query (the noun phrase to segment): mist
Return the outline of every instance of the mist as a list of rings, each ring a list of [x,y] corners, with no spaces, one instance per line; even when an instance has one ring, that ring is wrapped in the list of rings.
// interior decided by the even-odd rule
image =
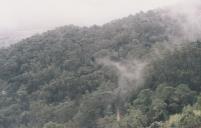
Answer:
[[[156,45],[153,46],[149,56],[147,58],[143,59],[124,60],[119,62],[115,62],[106,57],[98,59],[98,63],[107,66],[113,67],[116,69],[118,77],[118,87],[115,92],[115,93],[121,90],[121,95],[125,95],[128,91],[137,89],[138,87],[143,86],[144,78],[143,79],[145,67],[153,61],[163,58],[163,53],[169,51],[174,52],[174,50],[178,48],[185,43],[193,41],[200,40],[201,34],[201,4],[198,0],[188,1],[183,2],[178,0],[173,0],[166,2],[158,0],[154,1],[129,1],[117,1],[119,2],[113,0],[109,1],[96,1],[88,0],[84,2],[78,0],[74,1],[65,1],[61,0],[60,3],[55,1],[47,2],[46,0],[42,1],[19,1],[15,4],[11,4],[11,1],[7,1],[2,4],[7,6],[11,5],[13,9],[9,9],[1,8],[2,22],[0,25],[1,30],[3,31],[1,35],[5,36],[4,32],[10,35],[9,31],[13,31],[13,29],[22,30],[17,32],[25,32],[24,37],[27,37],[35,33],[40,32],[59,26],[69,24],[74,24],[80,26],[90,26],[94,24],[101,25],[111,20],[119,18],[126,16],[130,14],[134,14],[140,11],[145,11],[156,8],[160,9],[165,10],[164,16],[168,16],[175,20],[176,24],[178,24],[179,30],[178,35],[170,35],[170,40],[162,45]],[[14,11],[16,11],[15,16],[9,16]],[[24,36],[18,36],[17,42]],[[30,34],[26,34],[26,31],[22,31],[28,29],[29,33]],[[41,5],[37,7],[38,11],[34,10],[37,5]],[[21,5],[24,8],[20,8]],[[157,42],[159,44],[162,42]],[[56,3],[58,6],[56,7]],[[25,17],[21,17],[21,15]]]
[[[44,32],[48,30],[53,29],[57,27],[71,24],[79,26],[91,26],[95,24],[98,25],[102,25],[110,21],[124,17],[125,17],[131,14],[134,14],[140,11],[146,11],[151,9],[160,8],[171,6],[177,3],[182,2],[182,0],[171,0],[167,1],[159,0],[148,0],[150,1],[142,0],[117,0],[119,1],[112,0],[108,1],[104,0],[88,0],[84,1],[78,0],[60,0],[58,1],[54,0],[48,1],[50,0],[21,0],[15,1],[9,0],[3,1],[5,0],[0,0],[0,21],[1,19],[0,28],[0,34],[1,32],[0,38],[5,40],[0,40],[0,44],[5,44],[5,46],[9,46],[9,45],[17,42],[24,38],[26,38],[32,35]]]
[[[113,93],[116,95],[120,95],[121,98],[125,97],[129,92],[130,91],[137,89],[139,86],[143,85],[144,80],[143,79],[143,72],[145,67],[147,63],[139,60],[129,60],[131,61],[125,60],[120,62],[116,62],[111,60],[108,58],[101,58],[103,59],[98,59],[97,62],[99,64],[113,68],[115,68],[117,76],[118,76],[118,86],[114,91]]]
[[[28,29],[49,28],[70,24],[81,26],[89,26],[95,24],[100,25],[110,21],[111,20],[119,18],[124,17],[130,14],[135,14],[136,12],[143,11],[173,4],[179,2],[179,0],[171,0],[167,1],[159,0],[152,0],[148,1],[144,0],[117,0],[119,1],[112,0],[106,1],[108,0],[88,0],[84,1],[80,0],[50,0],[52,1],[46,0],[20,0],[16,1],[8,0],[7,1],[1,0],[0,9],[0,18],[1,22],[0,24],[0,28]]]
[[[151,128],[167,126],[184,127],[188,127],[188,122],[193,127],[200,126],[201,122],[201,100],[200,96],[201,88],[201,45],[201,5],[198,0],[192,1],[172,0],[165,1],[163,0],[93,0],[21,0],[15,1],[11,0],[1,1],[0,8],[0,47],[6,46],[0,50],[0,128],[47,128],[51,127],[68,128]],[[11,43],[18,43],[10,46]],[[36,33],[40,33],[33,36],[31,36]]]
[[[168,14],[171,18],[175,19],[176,23],[177,21],[181,28],[181,33],[182,37],[177,37],[177,39],[173,39],[178,41],[180,40],[193,41],[200,40],[201,30],[201,2],[198,0],[192,0],[194,1],[189,1],[167,8],[168,12]]]
[[[169,35],[169,39],[168,41],[160,42],[156,42],[152,47],[150,51],[144,58],[124,59],[125,60],[115,61],[111,60],[110,57],[106,56],[102,58],[97,58],[97,63],[108,67],[115,68],[116,72],[115,72],[118,77],[118,86],[113,92],[114,94],[119,95],[123,98],[121,99],[126,99],[129,95],[129,94],[143,86],[144,86],[144,82],[146,81],[145,76],[144,78],[146,72],[147,74],[148,67],[150,64],[160,59],[164,59],[166,53],[170,53],[172,54],[177,50],[182,50],[182,48],[190,42],[192,42],[197,41],[201,39],[201,2],[197,0],[193,0],[195,1],[188,1],[178,4],[173,5],[175,6],[170,6],[161,9],[165,11],[160,15],[167,16],[173,20],[174,20],[177,25],[178,29],[173,34]]]

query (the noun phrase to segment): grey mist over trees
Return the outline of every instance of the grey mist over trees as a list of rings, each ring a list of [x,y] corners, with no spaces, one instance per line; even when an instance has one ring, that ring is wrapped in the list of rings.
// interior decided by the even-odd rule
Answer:
[[[129,95],[129,91],[131,94],[132,90],[138,89],[138,86],[142,86],[143,84],[143,71],[146,65],[146,63],[145,62],[141,62],[136,60],[131,61],[126,61],[116,62],[111,60],[107,58],[100,58],[102,59],[98,59],[97,62],[99,64],[103,64],[101,65],[107,66],[110,68],[114,68],[115,72],[117,73],[118,79],[118,86],[114,91],[114,95],[118,95],[124,99],[127,96],[125,95]]]
[[[58,26],[64,26],[62,25],[72,24],[80,26],[90,26],[95,24],[99,25],[103,25],[105,23],[114,19],[121,18],[126,16],[130,14],[135,14],[141,10],[146,11],[150,9],[168,5],[175,3],[182,0],[171,0],[167,1],[159,0],[148,0],[150,1],[142,0],[117,0],[119,1],[113,0],[84,0],[86,1],[80,0],[59,0],[59,2],[56,0],[27,0],[29,1],[23,0],[14,1],[10,0],[2,0],[0,6],[0,31],[9,31],[9,39],[5,40],[5,36],[0,35],[0,38],[4,38],[4,41],[0,40],[0,42],[6,43],[6,46],[18,42],[18,41],[34,34],[44,32],[48,30],[52,29]],[[152,4],[144,4],[144,2],[150,3]],[[17,41],[13,39],[17,37]]]
[[[135,58],[117,61],[118,60],[114,61],[107,57],[107,56],[103,58],[97,58],[97,60],[98,64],[102,64],[102,65],[111,67],[116,69],[116,72],[118,76],[118,87],[114,92],[117,96],[116,92],[121,94],[118,94],[123,96],[129,95],[129,90],[132,94],[135,89],[136,89],[141,86],[143,86],[143,84],[145,80],[144,75],[145,71],[143,70],[147,70],[146,66],[154,61],[156,61],[159,59],[164,58],[163,54],[164,54],[170,51],[173,55],[175,50],[183,50],[180,48],[185,46],[183,45],[187,45],[187,42],[193,42],[199,40],[200,40],[201,34],[201,2],[197,1],[193,1],[191,2],[187,2],[180,5],[176,5],[174,6],[168,7],[165,9],[157,9],[163,11],[161,19],[162,18],[167,18],[167,17],[171,18],[176,25],[175,28],[174,28],[170,30],[166,29],[167,33],[169,33],[168,38],[168,40],[164,40],[164,44],[157,44],[162,42],[156,42],[156,45],[153,45],[150,51],[148,56],[141,58]]]
[[[178,5],[172,6],[174,7],[169,7],[168,12],[171,17],[177,20],[177,21],[180,25],[182,29],[183,39],[186,40],[186,39],[190,41],[194,41],[201,38],[200,37],[201,31],[200,33],[201,27],[200,23],[201,19],[201,14],[200,16],[201,8],[201,2],[197,0],[193,0],[195,1],[188,1],[185,3]]]
[[[0,127],[3,128],[169,128],[173,127],[182,128],[195,128],[201,124],[201,78],[201,43],[199,39],[199,21],[196,21],[196,17],[191,20],[186,12],[182,13],[172,10],[178,10],[174,7],[168,7],[168,8],[152,10],[145,12],[140,12],[135,15],[131,15],[127,17],[110,22],[101,26],[81,27],[70,25],[57,28],[25,39],[9,47],[0,49]]]

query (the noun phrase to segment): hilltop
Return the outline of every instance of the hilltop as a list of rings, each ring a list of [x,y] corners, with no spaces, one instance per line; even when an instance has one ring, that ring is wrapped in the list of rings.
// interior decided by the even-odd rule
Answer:
[[[201,43],[197,35],[191,36],[198,32],[195,28],[193,33],[187,35],[187,31],[181,23],[187,23],[184,16],[175,18],[166,10],[160,9],[143,12],[113,21],[102,26],[80,27],[71,25],[58,28],[25,39],[7,48],[0,49],[0,90],[1,94],[0,99],[0,127],[4,128],[113,128],[123,127],[124,128],[157,128],[182,127],[188,128],[200,126],[201,121],[201,99],[200,95],[201,89]]]

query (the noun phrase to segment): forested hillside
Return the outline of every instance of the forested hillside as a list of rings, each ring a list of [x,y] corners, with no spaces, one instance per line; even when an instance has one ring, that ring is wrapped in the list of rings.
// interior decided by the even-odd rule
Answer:
[[[165,10],[153,10],[145,13],[141,12],[133,16],[132,15],[122,19],[116,20],[102,26],[82,27],[77,27],[72,25],[62,27],[25,39],[10,47],[0,50],[0,128],[172,128],[198,128],[201,124],[201,43],[197,38],[189,40],[180,22],[185,17],[174,18]]]

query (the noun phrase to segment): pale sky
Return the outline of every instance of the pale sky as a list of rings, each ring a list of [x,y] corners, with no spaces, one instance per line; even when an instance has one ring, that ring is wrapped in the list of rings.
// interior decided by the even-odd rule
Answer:
[[[151,9],[167,6],[177,3],[182,0],[0,0],[0,30],[13,29],[21,30],[36,29],[46,29],[53,28],[57,26],[72,24],[82,26],[89,26],[95,24],[100,25],[115,19],[127,16],[133,14],[142,10],[145,11]]]

